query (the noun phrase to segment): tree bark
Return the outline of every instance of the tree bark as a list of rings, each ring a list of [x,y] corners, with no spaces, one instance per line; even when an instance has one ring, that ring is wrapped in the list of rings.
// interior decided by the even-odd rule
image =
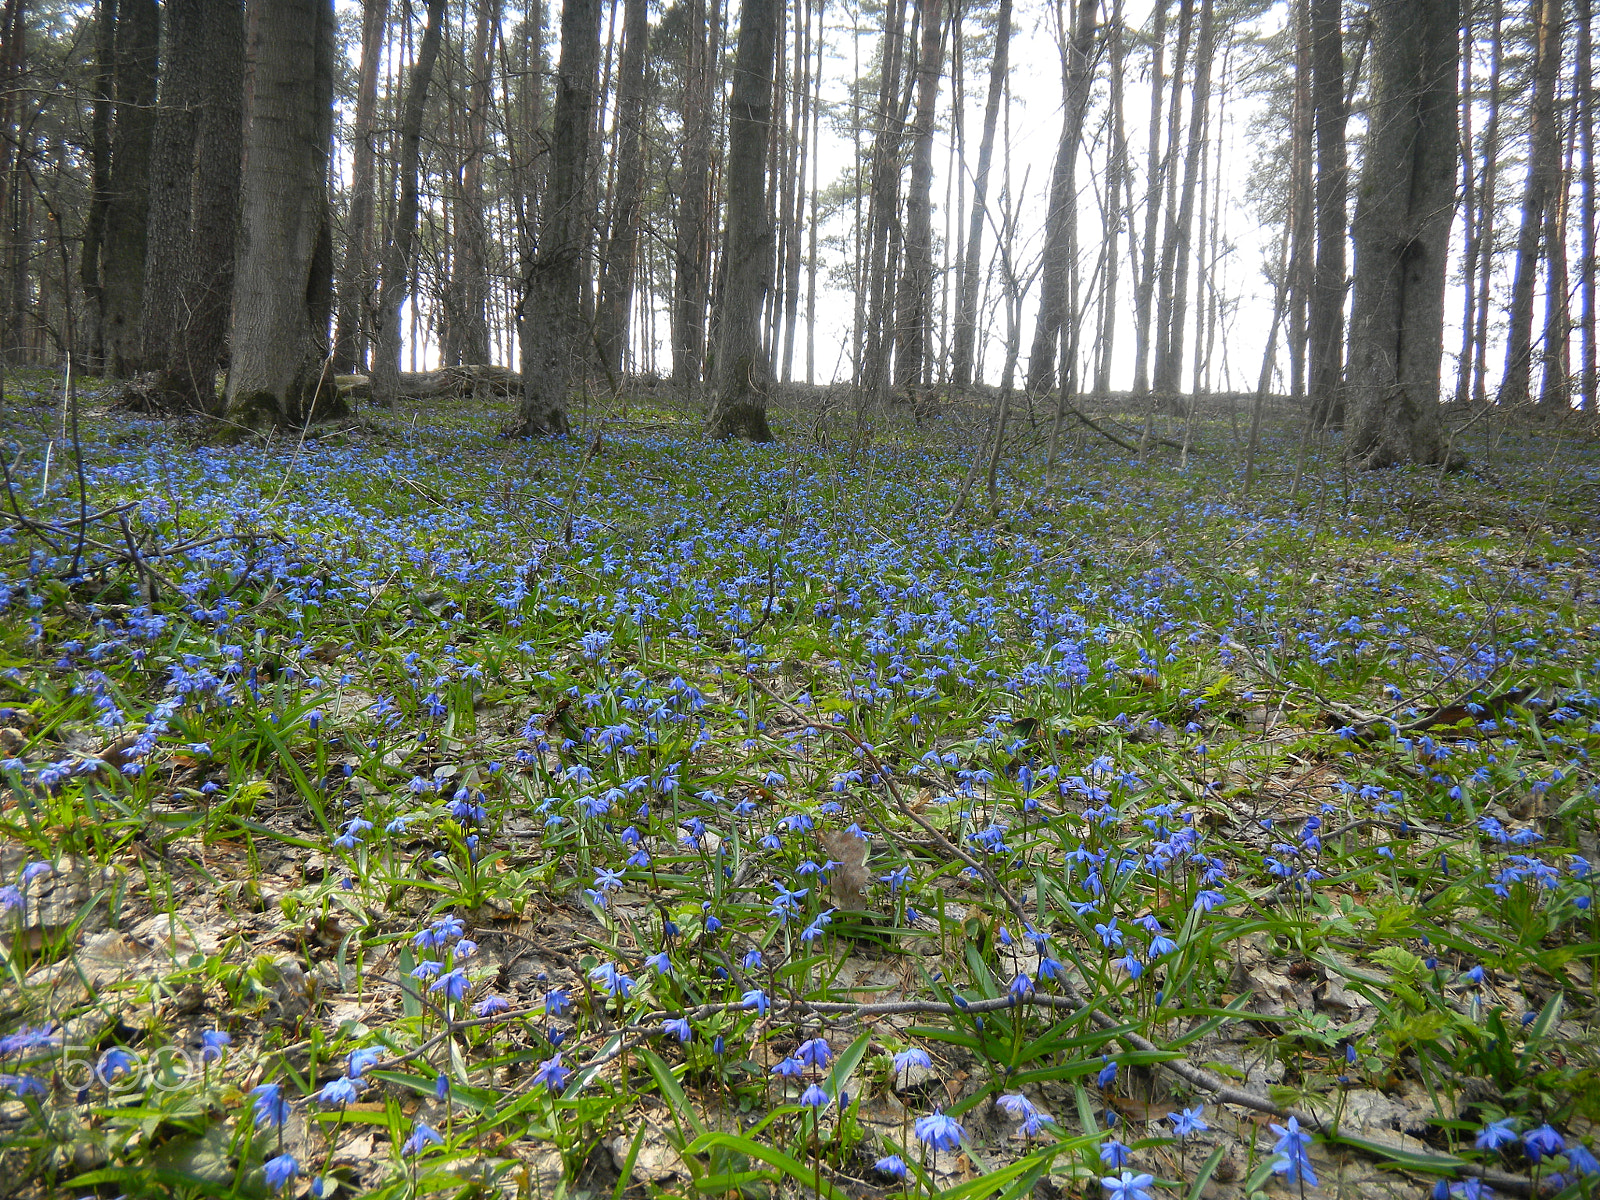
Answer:
[[[1151,44],[1150,112],[1147,139],[1146,194],[1140,268],[1135,284],[1135,341],[1133,393],[1142,394],[1149,390],[1149,372],[1156,261],[1158,247],[1165,160],[1161,152],[1161,122],[1164,87],[1163,61],[1165,42],[1167,0],[1155,0]]]
[[[81,330],[77,340],[79,361],[87,372],[103,372],[103,296],[101,258],[107,212],[111,201],[111,126],[116,87],[115,44],[117,5],[115,0],[99,0],[96,10],[96,49],[91,83],[90,168],[90,203],[84,225],[80,255],[80,284],[84,297]]]
[[[490,362],[488,314],[489,293],[488,238],[486,229],[483,170],[487,148],[487,120],[491,97],[493,51],[500,20],[500,0],[477,0],[463,128],[464,132],[459,187],[454,203],[453,256],[448,288],[448,319],[444,349],[445,360],[470,365]]]
[[[920,0],[921,43],[916,70],[916,107],[912,130],[912,155],[910,185],[907,197],[903,264],[896,306],[896,328],[895,384],[910,400],[923,380],[933,286],[931,191],[933,176],[934,123],[942,65],[944,20],[941,0]]]
[[[400,127],[396,167],[401,184],[394,223],[381,267],[371,374],[372,395],[380,401],[392,400],[397,393],[401,348],[401,310],[413,272],[412,254],[417,222],[420,143],[429,87],[442,36],[446,5],[445,0],[427,0],[425,28],[407,84]]]
[[[629,324],[633,300],[643,176],[644,120],[649,25],[647,0],[625,0],[623,47],[618,85],[618,104],[615,133],[617,173],[612,203],[611,223],[601,275],[598,302],[596,340],[601,359],[612,372],[621,374],[629,339]]]
[[[1352,417],[1346,452],[1358,467],[1377,468],[1409,463],[1440,463],[1446,455],[1439,414],[1446,258],[1455,200],[1457,118],[1455,84],[1459,45],[1456,0],[1375,0],[1371,8],[1373,77],[1370,123],[1354,224],[1355,258],[1347,395]]]
[[[1027,390],[1036,395],[1047,393],[1056,381],[1056,354],[1068,316],[1071,272],[1077,253],[1077,209],[1076,164],[1092,76],[1089,54],[1095,40],[1097,0],[1078,0],[1071,30],[1061,44],[1063,77],[1063,124],[1054,165],[1046,219],[1040,302],[1028,366]],[[1061,363],[1061,380],[1063,387],[1068,373],[1068,363]]]
[[[1580,178],[1580,236],[1579,315],[1580,337],[1579,381],[1580,407],[1591,414],[1597,410],[1596,281],[1596,215],[1595,116],[1592,65],[1593,52],[1591,0],[1576,0],[1578,20],[1577,66],[1575,90],[1579,128]]]
[[[108,373],[121,379],[143,369],[143,292],[150,196],[150,164],[155,115],[159,21],[155,0],[118,0],[116,7],[115,63],[116,95],[111,146],[111,175],[101,259],[102,332]]]
[[[709,220],[711,176],[713,50],[716,45],[717,20],[708,20],[705,0],[688,0],[682,119],[685,134],[675,230],[675,288],[673,322],[673,380],[687,391],[700,382],[704,367],[706,305],[709,279]]]
[[[375,187],[375,157],[374,134],[378,79],[381,70],[388,19],[388,0],[363,0],[361,64],[352,134],[352,173],[345,248],[338,287],[334,369],[341,373],[357,373],[366,362],[365,336],[373,284],[372,239]]]
[[[327,182],[332,136],[335,19],[331,0],[256,0],[250,121],[246,133],[238,267],[234,295],[226,416],[237,425],[254,429],[297,425],[339,412],[339,402],[326,361],[331,294],[331,244]]]
[[[567,432],[565,405],[581,337],[585,334],[582,311],[582,261],[590,224],[586,178],[600,49],[600,6],[597,0],[565,0],[562,12],[561,51],[553,119],[551,165],[540,208],[539,244],[530,266],[519,332],[523,389],[516,421],[509,433],[523,437],[564,436]]]
[[[1116,308],[1120,273],[1119,245],[1122,226],[1132,207],[1122,204],[1128,170],[1129,154],[1124,122],[1124,24],[1122,0],[1113,0],[1108,31],[1109,79],[1108,120],[1111,143],[1106,172],[1102,251],[1104,267],[1093,391],[1101,395],[1109,393],[1116,332],[1120,317]]]
[[[1476,314],[1474,319],[1472,397],[1478,402],[1487,403],[1487,357],[1491,270],[1494,254],[1496,222],[1496,190],[1498,173],[1504,4],[1502,0],[1493,0],[1491,63],[1488,84],[1488,114],[1481,144],[1483,171],[1478,200],[1478,216],[1474,227],[1480,251],[1477,272]]]
[[[740,29],[730,106],[724,270],[717,322],[716,397],[706,423],[709,435],[722,439],[737,436],[760,442],[773,440],[766,418],[767,395],[771,381],[771,365],[764,352],[760,317],[772,276],[773,232],[766,214],[766,158],[772,115],[772,85],[777,29],[781,7],[777,0],[742,0]]]
[[[904,123],[900,98],[900,74],[904,56],[906,0],[892,0],[884,6],[884,29],[880,59],[880,87],[872,151],[867,220],[866,321],[863,351],[857,374],[863,402],[884,400],[889,379],[890,331],[892,291],[900,233],[899,200]]]
[[[1529,157],[1508,319],[1506,360],[1497,400],[1503,405],[1525,403],[1530,399],[1534,306],[1542,232],[1555,205],[1560,173],[1561,134],[1555,113],[1555,93],[1559,77],[1562,42],[1562,0],[1535,0],[1535,40],[1529,127]]]
[[[977,324],[977,315],[984,226],[988,210],[987,199],[995,136],[1006,76],[1009,71],[1009,50],[1012,0],[1000,0],[995,26],[995,45],[990,67],[988,92],[964,256],[960,265],[952,356],[951,379],[955,386],[964,388],[972,384]]]

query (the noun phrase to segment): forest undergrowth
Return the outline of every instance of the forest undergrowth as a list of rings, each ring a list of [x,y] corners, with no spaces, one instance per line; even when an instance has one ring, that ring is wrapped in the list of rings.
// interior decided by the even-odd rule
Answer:
[[[504,412],[448,403],[372,414],[346,428],[215,449],[174,424],[63,404],[46,380],[6,396],[7,499],[0,530],[0,1195],[458,1195],[981,1198],[1590,1195],[1598,1181],[1596,861],[1599,445],[1572,429],[1504,432],[1489,472],[1340,474],[1335,441],[1241,496],[1244,472],[1225,420],[1201,420],[1188,462],[1158,445],[1144,464],[1100,438],[1067,445],[1048,483],[1039,451],[1002,469],[998,505],[949,514],[976,440],[938,422],[823,443],[796,417],[770,447],[711,443],[676,409],[632,406],[558,444],[500,440]],[[1300,429],[1268,428],[1260,461],[1293,464]]]

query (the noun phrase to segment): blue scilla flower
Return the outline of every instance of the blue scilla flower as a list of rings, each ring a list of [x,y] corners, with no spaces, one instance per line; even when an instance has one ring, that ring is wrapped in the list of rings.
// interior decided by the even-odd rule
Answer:
[[[914,1132],[919,1141],[938,1150],[953,1151],[958,1150],[966,1134],[962,1125],[953,1118],[943,1113],[941,1109],[935,1109],[934,1113],[917,1119],[914,1125]]]

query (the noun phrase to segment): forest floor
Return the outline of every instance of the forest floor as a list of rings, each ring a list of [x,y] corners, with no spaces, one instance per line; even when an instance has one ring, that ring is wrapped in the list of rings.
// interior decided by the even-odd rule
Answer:
[[[1238,410],[1202,413],[1189,456],[1155,445],[1144,462],[1075,423],[1047,480],[1041,420],[1019,417],[998,500],[948,514],[984,425],[961,411],[865,430],[816,406],[776,414],[777,445],[708,444],[689,415],[661,400],[589,406],[580,435],[554,445],[499,440],[505,410],[452,401],[366,412],[349,427],[213,449],[184,425],[105,411],[89,391],[74,416],[47,379],[4,396],[7,492],[0,557],[0,1195],[459,1195],[905,1198],[1367,1196],[1592,1193],[1600,1112],[1600,913],[1594,905],[1600,711],[1600,449],[1589,426],[1480,421],[1461,439],[1475,471],[1342,474],[1333,440],[1296,471],[1300,429],[1276,414],[1266,428],[1254,490],[1243,496]]]

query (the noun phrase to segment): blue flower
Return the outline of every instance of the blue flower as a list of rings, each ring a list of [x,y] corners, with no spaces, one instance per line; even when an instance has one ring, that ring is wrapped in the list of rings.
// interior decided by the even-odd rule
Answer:
[[[1496,1151],[1519,1140],[1514,1128],[1514,1118],[1504,1117],[1489,1123],[1480,1130],[1475,1139],[1474,1144],[1477,1149],[1488,1151]]]
[[[676,1018],[670,1018],[664,1021],[662,1027],[664,1033],[676,1037],[680,1043],[686,1043],[692,1038],[692,1028],[687,1018],[681,1016]]]
[[[906,1178],[908,1171],[906,1163],[897,1155],[890,1155],[879,1159],[874,1164],[874,1169],[883,1175],[902,1180]]]
[[[473,1008],[478,1017],[489,1017],[508,1011],[512,1005],[504,998],[497,995],[488,995]]]
[[[741,1001],[741,1007],[756,1010],[760,1016],[764,1017],[770,1009],[770,1000],[763,990],[757,988],[746,991],[743,995]]]
[[[931,1060],[927,1052],[920,1047],[912,1046],[895,1054],[893,1058],[893,1064],[897,1077],[904,1075],[912,1068],[931,1069]]]
[[[1276,1157],[1273,1164],[1274,1172],[1284,1175],[1286,1184],[1293,1185],[1303,1178],[1307,1185],[1314,1187],[1318,1185],[1307,1154],[1307,1149],[1312,1142],[1312,1136],[1300,1128],[1297,1118],[1291,1116],[1286,1127],[1273,1123],[1270,1128],[1278,1136],[1273,1148]]]
[[[443,1139],[439,1132],[423,1122],[417,1122],[411,1134],[402,1145],[402,1154],[415,1156],[430,1145],[443,1145]]]
[[[1600,1163],[1587,1147],[1580,1142],[1575,1141],[1566,1146],[1565,1152],[1569,1168],[1583,1177],[1600,1171]]]
[[[347,1071],[350,1078],[359,1080],[366,1070],[381,1060],[382,1054],[380,1050],[374,1047],[367,1047],[352,1051],[348,1057],[347,1064]]]
[[[630,996],[634,983],[633,979],[619,971],[614,964],[605,963],[589,972],[590,979],[600,984],[608,995],[617,996],[625,1000]]]
[[[1129,1171],[1123,1171],[1119,1177],[1114,1178],[1106,1177],[1101,1179],[1102,1184],[1109,1194],[1108,1200],[1153,1200],[1149,1188],[1154,1184],[1154,1177],[1149,1174],[1135,1174]]]
[[[815,1111],[825,1107],[830,1103],[830,1098],[825,1090],[817,1084],[813,1083],[805,1089],[800,1098],[800,1104],[811,1108]]]
[[[1118,1070],[1118,1063],[1103,1054],[1102,1059],[1103,1065],[1096,1077],[1097,1086],[1105,1090],[1115,1081]]]
[[[253,1088],[249,1094],[253,1098],[252,1107],[255,1125],[281,1126],[286,1119],[289,1111],[288,1101],[281,1095],[281,1086],[276,1083],[265,1083]]]
[[[96,1075],[102,1084],[108,1086],[118,1077],[132,1074],[137,1064],[135,1056],[125,1049],[113,1047],[102,1054],[96,1068]]]
[[[1113,1136],[1098,1146],[1098,1153],[1101,1160],[1106,1166],[1113,1168],[1120,1168],[1128,1165],[1130,1153],[1129,1147]]]
[[[231,1044],[232,1039],[228,1033],[214,1029],[203,1031],[201,1035],[202,1047],[202,1061],[207,1063],[219,1060],[223,1055],[225,1048]]]
[[[357,1102],[358,1090],[354,1081],[347,1077],[341,1077],[326,1084],[315,1097],[319,1103],[327,1105],[346,1105]]]
[[[264,1165],[265,1180],[275,1194],[298,1175],[299,1166],[295,1158],[287,1153],[282,1153],[266,1161]]]
[[[1525,1133],[1522,1138],[1524,1151],[1531,1162],[1538,1163],[1543,1157],[1558,1155],[1565,1149],[1565,1141],[1561,1134],[1547,1123]]]
[[[571,1072],[562,1065],[562,1054],[558,1052],[540,1066],[533,1076],[535,1084],[541,1084],[553,1093],[560,1091]]]
[[[819,1069],[826,1067],[831,1059],[831,1048],[825,1038],[817,1037],[803,1042],[797,1049],[795,1056],[802,1064]]]
[[[941,1109],[935,1109],[934,1114],[916,1119],[914,1126],[915,1136],[926,1145],[931,1146],[938,1150],[953,1151],[959,1148],[964,1138],[964,1129],[955,1119],[944,1114]]]
[[[1174,1134],[1180,1138],[1186,1138],[1198,1133],[1208,1131],[1209,1127],[1203,1118],[1203,1104],[1190,1109],[1185,1109],[1178,1113],[1168,1114],[1167,1118],[1172,1125]]]
[[[443,990],[450,1001],[462,1001],[470,985],[466,972],[458,968],[447,973],[432,983],[428,990],[431,993]]]

